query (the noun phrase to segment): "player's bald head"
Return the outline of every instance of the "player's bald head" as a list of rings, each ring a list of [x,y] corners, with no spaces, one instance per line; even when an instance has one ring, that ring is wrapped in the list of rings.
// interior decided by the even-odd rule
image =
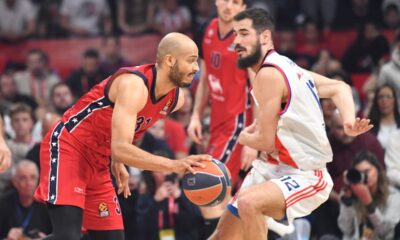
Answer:
[[[185,35],[180,33],[173,32],[168,34],[162,38],[158,46],[157,53],[157,63],[158,65],[162,65],[165,56],[170,55],[176,58],[177,58],[184,52],[196,52],[197,55],[198,50],[196,45],[192,39]]]

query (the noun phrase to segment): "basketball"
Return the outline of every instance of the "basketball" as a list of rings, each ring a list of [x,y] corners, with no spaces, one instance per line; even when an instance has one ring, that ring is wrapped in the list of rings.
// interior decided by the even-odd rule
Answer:
[[[199,206],[213,206],[218,204],[223,201],[226,195],[230,194],[232,186],[230,173],[225,164],[218,160],[214,159],[211,161],[207,161],[201,162],[207,166],[205,168],[195,167],[194,168],[196,172],[193,174],[189,172],[185,174],[182,181],[182,185],[184,193],[189,200],[193,203]]]

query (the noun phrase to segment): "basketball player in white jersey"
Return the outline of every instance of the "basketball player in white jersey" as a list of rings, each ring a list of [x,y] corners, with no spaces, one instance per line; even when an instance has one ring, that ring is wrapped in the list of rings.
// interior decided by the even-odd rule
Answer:
[[[322,111],[319,98],[331,98],[337,107],[343,120],[344,130],[347,135],[354,136],[364,133],[372,128],[367,119],[356,119],[353,100],[350,87],[341,81],[335,81],[303,69],[298,66],[290,59],[274,51],[273,38],[274,25],[269,13],[261,9],[248,9],[236,15],[234,19],[234,26],[236,50],[239,56],[238,65],[243,68],[250,67],[257,73],[253,85],[253,96],[258,109],[256,120],[253,124],[242,131],[239,137],[239,143],[264,152],[263,157],[253,162],[253,168],[246,178],[239,192],[231,201],[222,217],[211,239],[240,239],[263,240],[267,239],[267,216],[278,220],[286,216],[290,224],[296,218],[308,215],[328,198],[333,185],[331,178],[326,169],[326,163],[332,161],[332,151],[326,134]]]

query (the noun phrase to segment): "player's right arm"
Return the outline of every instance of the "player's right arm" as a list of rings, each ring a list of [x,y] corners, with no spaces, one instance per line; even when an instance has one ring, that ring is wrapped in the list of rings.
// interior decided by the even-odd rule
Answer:
[[[154,155],[140,149],[132,144],[134,138],[137,114],[146,104],[148,96],[148,91],[142,79],[135,75],[131,74],[123,74],[116,78],[111,86],[109,94],[110,99],[114,104],[114,109],[112,119],[112,129],[111,148],[112,160],[118,163],[122,163],[127,165],[146,170],[157,171],[183,173],[188,170],[194,173],[193,166],[204,166],[198,161],[207,160],[211,160],[211,156],[204,155],[189,156],[183,159],[171,161],[171,159]]]
[[[369,124],[370,120],[368,119],[364,119],[356,118],[355,107],[354,101],[352,95],[352,91],[349,85],[341,81],[331,79],[310,71],[304,70],[312,76],[315,82],[320,98],[330,98],[334,103],[338,109],[340,113],[343,123],[345,133],[350,136],[356,136],[365,132],[369,131],[373,126]]]
[[[208,103],[209,97],[209,90],[207,84],[207,72],[206,65],[203,59],[201,59],[201,72],[198,86],[196,91],[193,111],[190,122],[188,128],[188,134],[191,139],[200,145],[202,138],[202,128],[201,121],[202,115]]]

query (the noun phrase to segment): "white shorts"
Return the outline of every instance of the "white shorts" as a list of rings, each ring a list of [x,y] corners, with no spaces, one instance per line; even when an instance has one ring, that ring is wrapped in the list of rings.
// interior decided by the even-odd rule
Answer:
[[[244,180],[239,192],[233,197],[228,205],[228,210],[238,217],[239,217],[237,206],[237,196],[240,191],[254,185],[269,181],[275,183],[281,190],[286,201],[286,213],[289,223],[292,223],[294,219],[308,215],[319,206],[327,200],[332,189],[333,185],[332,179],[326,169],[326,168],[318,170],[304,170],[296,169],[292,167],[284,165],[277,165],[265,162],[261,160],[255,160],[253,163],[253,169],[248,174]]]

